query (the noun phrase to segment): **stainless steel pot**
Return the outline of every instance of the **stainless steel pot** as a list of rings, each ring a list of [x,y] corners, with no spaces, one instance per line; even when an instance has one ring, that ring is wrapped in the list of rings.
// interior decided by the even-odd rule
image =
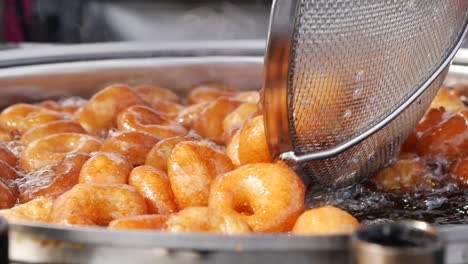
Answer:
[[[9,227],[10,243],[10,258],[17,262],[40,263],[245,263],[346,263],[350,261],[349,236],[293,236],[286,234],[278,234],[231,236],[204,234],[172,234],[154,231],[111,231],[100,228],[73,228],[38,224],[11,222]],[[41,100],[46,98],[75,95],[88,96],[108,84],[118,82],[133,84],[150,83],[163,85],[183,94],[192,84],[207,81],[220,81],[244,89],[257,89],[261,86],[262,56],[230,56],[217,52],[213,57],[206,53],[202,56],[142,58],[122,58],[114,57],[103,60],[83,61],[73,61],[62,63],[39,62],[35,65],[8,67],[0,69],[0,105],[6,105],[21,101]],[[461,263],[468,262],[468,226],[442,227],[441,232],[448,243],[446,254],[446,263]],[[447,78],[447,83],[468,84],[468,66],[453,66]]]

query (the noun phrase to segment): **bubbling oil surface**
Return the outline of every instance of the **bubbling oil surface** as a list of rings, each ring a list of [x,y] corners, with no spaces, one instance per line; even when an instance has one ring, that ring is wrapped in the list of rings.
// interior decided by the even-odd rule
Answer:
[[[357,218],[364,224],[370,224],[383,221],[414,220],[421,220],[437,225],[468,224],[468,183],[465,179],[468,170],[463,168],[459,171],[453,169],[453,165],[468,156],[466,150],[468,143],[468,103],[466,99],[468,94],[468,87],[460,87],[451,89],[443,87],[433,101],[429,110],[402,147],[402,154],[400,160],[410,161],[399,165],[393,165],[396,169],[389,171],[384,179],[393,183],[387,186],[389,188],[402,187],[397,190],[384,190],[377,180],[371,179],[346,189],[330,191],[310,187],[306,197],[306,206],[311,207],[316,207],[324,205],[334,205],[350,213]],[[420,172],[422,177],[411,177]],[[384,183],[381,176],[380,184]],[[416,160],[421,162],[410,162]]]
[[[427,221],[436,225],[459,224],[468,224],[468,190],[463,189],[453,183],[449,183],[440,188],[429,191],[418,190],[413,192],[403,193],[396,193],[379,191],[375,186],[371,180],[347,189],[336,191],[326,194],[318,194],[313,191],[309,192],[306,199],[306,203],[308,207],[315,207],[327,204],[336,206],[350,213],[360,220],[364,224],[368,224],[378,221],[417,220]]]

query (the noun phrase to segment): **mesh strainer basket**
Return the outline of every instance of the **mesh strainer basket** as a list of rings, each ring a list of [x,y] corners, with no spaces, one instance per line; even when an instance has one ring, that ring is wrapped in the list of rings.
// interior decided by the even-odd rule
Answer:
[[[402,143],[423,115],[442,83],[451,60],[462,42],[467,26],[468,0],[276,0],[273,4],[265,63],[263,104],[267,137],[272,155],[286,161],[293,166],[299,166],[320,186],[342,187],[360,181],[394,161]]]

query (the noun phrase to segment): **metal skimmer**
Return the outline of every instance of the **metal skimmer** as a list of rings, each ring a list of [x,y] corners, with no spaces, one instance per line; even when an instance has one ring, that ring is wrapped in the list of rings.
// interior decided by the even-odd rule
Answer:
[[[468,11],[468,0],[276,0],[273,4],[265,62],[263,103],[267,136],[271,153],[293,165],[301,165],[304,171],[320,186],[342,187],[360,181],[394,161],[402,143],[423,115],[442,83],[451,60],[459,47],[467,30]]]

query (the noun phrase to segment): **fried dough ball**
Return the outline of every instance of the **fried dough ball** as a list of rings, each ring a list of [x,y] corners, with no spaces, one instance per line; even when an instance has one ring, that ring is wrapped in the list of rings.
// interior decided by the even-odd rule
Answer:
[[[468,187],[468,157],[465,157],[458,160],[451,166],[450,171],[452,178],[456,180],[458,184],[459,184],[464,187]]]
[[[13,167],[6,163],[2,161],[0,161],[0,180],[4,182],[11,187],[12,187],[12,182],[17,179],[20,175],[20,173],[16,171]]]
[[[98,152],[85,162],[81,168],[79,176],[79,183],[86,183],[109,184],[125,184],[128,182],[128,178],[133,167],[125,157],[121,155],[116,153],[104,152]]]
[[[101,143],[98,139],[88,135],[76,133],[59,133],[41,138],[29,144],[22,153],[20,159],[20,164],[24,171],[29,172],[36,171],[48,165],[56,164],[62,160],[69,154],[78,153],[90,153],[99,150]]]
[[[165,118],[169,120],[176,121],[177,118],[180,112],[185,109],[185,106],[176,103],[170,102],[160,101],[153,104],[152,103],[152,108],[159,113]]]
[[[55,197],[64,193],[78,183],[79,175],[82,165],[90,158],[89,154],[70,154],[57,164],[47,166],[37,171],[25,174],[23,178],[17,178],[16,183],[19,193],[19,202],[24,203],[37,198],[44,197]]]
[[[166,138],[176,136],[182,136],[188,133],[185,128],[177,122],[169,120],[165,118],[160,114],[154,110],[148,107],[139,105],[135,105],[127,108],[120,113],[117,118],[117,126],[119,130],[124,131],[134,131],[145,132],[156,136],[162,138]]]
[[[11,152],[17,157],[20,157],[25,148],[25,146],[18,140],[11,140],[13,141],[5,142],[4,144],[8,149]]]
[[[179,143],[175,146],[168,160],[168,173],[172,189],[176,198],[177,203],[181,209],[191,206],[206,206],[208,203],[208,199],[211,181],[220,175],[233,169],[233,165],[229,158],[221,151],[204,142],[188,141]]]
[[[272,160],[266,138],[264,125],[263,120],[263,116],[258,116],[247,121],[244,126],[240,132],[239,141],[238,154],[240,163],[243,164],[268,162],[272,162]]]
[[[209,206],[214,207],[237,214],[247,222],[254,232],[281,232],[290,231],[299,215],[304,211],[304,207],[305,187],[298,175],[286,165],[281,163],[257,163],[242,166],[234,170],[216,178],[212,181],[209,202]]]
[[[0,115],[0,127],[12,133],[17,133],[22,134],[28,130],[36,126],[50,122],[63,119],[65,116],[57,112],[46,109],[38,106],[27,104],[20,103],[22,104],[16,104],[5,109]]]
[[[432,102],[430,106],[430,108],[438,108],[443,107],[449,112],[455,112],[460,109],[465,108],[465,106],[459,96],[453,90],[446,87],[441,87],[438,93]]]
[[[178,210],[170,183],[167,175],[162,171],[147,165],[143,165],[133,169],[130,174],[129,179],[129,185],[135,188],[140,194],[145,199],[149,213],[166,215],[164,214],[170,214]]]
[[[415,129],[415,130],[418,134],[422,134],[424,133],[431,128],[435,126],[442,121],[445,115],[447,115],[446,110],[443,108],[431,108],[433,109],[429,109],[422,119],[418,124]]]
[[[0,160],[13,167],[15,167],[18,159],[7,147],[6,145],[2,144],[0,144]]]
[[[222,84],[212,83],[207,83],[205,84],[201,84],[194,87],[190,91],[187,97],[188,104],[195,104],[206,101],[213,101],[219,98],[224,96],[229,97],[235,95],[238,91],[234,89]]]
[[[416,147],[418,143],[419,138],[429,129],[435,126],[440,122],[441,122],[445,112],[445,108],[433,108],[428,110],[428,111],[410,134],[403,144],[401,148],[401,153],[407,153],[416,152]]]
[[[58,101],[47,100],[40,103],[37,105],[47,109],[63,113],[73,114],[81,107],[85,105],[87,101],[84,98],[76,96],[72,96]]]
[[[444,119],[438,124],[429,129],[420,136],[417,146],[417,153],[422,156],[433,157],[442,156],[451,159],[468,153],[468,127],[463,117],[454,113],[449,113],[448,115],[444,115]]]
[[[9,132],[5,130],[0,127],[0,142],[5,142],[13,140],[12,136]]]
[[[172,152],[173,148],[179,143],[183,141],[189,141],[195,139],[185,136],[186,137],[179,136],[167,138],[160,141],[153,147],[147,155],[146,158],[145,164],[153,167],[162,171],[167,172],[167,162],[168,158]]]
[[[326,206],[308,210],[301,214],[297,220],[292,230],[292,233],[298,235],[321,235],[344,234],[348,234],[354,232],[360,225],[357,219],[348,213],[338,208],[331,206]]]
[[[466,119],[468,123],[468,108],[463,108],[465,109],[459,109],[461,110],[457,111],[458,114],[465,118],[465,121]]]
[[[49,217],[50,222],[58,224],[69,225],[92,225],[105,226],[112,221],[124,217],[146,214],[147,212],[145,202],[138,192],[128,185],[120,184],[105,185],[103,184],[77,184],[70,190],[57,198],[54,202],[51,209]]]
[[[226,147],[225,151],[227,155],[231,160],[233,164],[235,167],[239,167],[241,164],[239,158],[239,144],[240,134],[241,130],[236,130],[231,138],[231,139]]]
[[[245,92],[240,92],[233,96],[234,99],[237,99],[245,102],[250,103],[258,104],[260,101],[260,93],[257,91],[243,91]]]
[[[10,208],[14,206],[16,201],[16,198],[12,190],[2,181],[0,181],[0,209],[5,209]]]
[[[77,133],[84,134],[85,130],[77,123],[73,121],[67,120],[60,120],[51,122],[41,125],[32,128],[23,134],[21,138],[21,142],[25,145],[28,145],[35,140],[49,135],[61,133]]]
[[[240,101],[224,97],[221,97],[207,105],[200,113],[200,114],[194,123],[193,128],[199,135],[203,137],[214,141],[219,144],[224,143],[223,132],[223,121],[227,115],[228,115],[238,107],[242,102]]]
[[[426,180],[425,175],[430,172],[426,168],[424,162],[419,158],[413,158],[411,159],[400,159],[394,164],[380,171],[375,177],[375,182],[378,189],[386,191],[404,191],[413,190],[417,188],[422,188],[426,189],[431,187],[429,180]]]
[[[256,103],[244,103],[239,106],[232,112],[225,117],[222,123],[224,135],[228,137],[226,138],[230,138],[229,135],[234,133],[233,132],[233,131],[242,127],[246,121],[250,118],[257,112],[258,108],[258,104]]]
[[[131,131],[126,132],[117,132],[107,137],[102,146],[100,151],[107,152],[115,152],[124,156],[125,156],[130,163],[135,166],[144,164],[147,154],[157,142],[161,139],[153,135],[141,132]]]
[[[92,96],[86,104],[86,105],[76,112],[75,117],[76,121],[89,133],[93,135],[102,137],[106,136],[109,130],[116,127],[116,119],[119,112],[132,105],[146,105],[146,102],[134,91],[125,85],[113,85],[106,88]]]
[[[52,112],[41,112],[43,113],[38,113],[34,115],[30,116],[27,117],[22,120],[18,129],[18,133],[22,134],[26,132],[35,127],[55,121],[64,119],[64,116],[58,113]]]
[[[9,220],[27,221],[38,222],[48,222],[48,218],[51,206],[52,206],[54,199],[50,198],[37,198],[26,203],[18,205],[10,209],[6,210],[0,211],[0,215],[4,217]]]
[[[191,105],[181,110],[178,114],[175,120],[181,124],[183,126],[188,129],[193,128],[194,124],[201,114],[202,112],[211,102],[207,101]]]
[[[207,232],[225,234],[246,234],[251,232],[249,225],[239,216],[230,212],[208,207],[189,207],[175,214],[170,215],[164,225],[163,229],[166,231],[178,233],[183,232]]]
[[[180,103],[181,101],[178,95],[176,94],[172,91],[168,89],[157,86],[151,85],[141,85],[133,88],[138,94],[152,105],[161,101],[169,102],[174,103]]]
[[[151,214],[153,215],[143,215],[131,216],[117,219],[110,222],[108,227],[111,229],[145,229],[160,230],[168,219],[168,215],[157,215]]]
[[[45,100],[47,101],[43,101],[37,104],[37,106],[45,108],[49,110],[55,111],[57,112],[61,112],[62,110],[62,109],[59,104],[55,101],[51,100]]]

